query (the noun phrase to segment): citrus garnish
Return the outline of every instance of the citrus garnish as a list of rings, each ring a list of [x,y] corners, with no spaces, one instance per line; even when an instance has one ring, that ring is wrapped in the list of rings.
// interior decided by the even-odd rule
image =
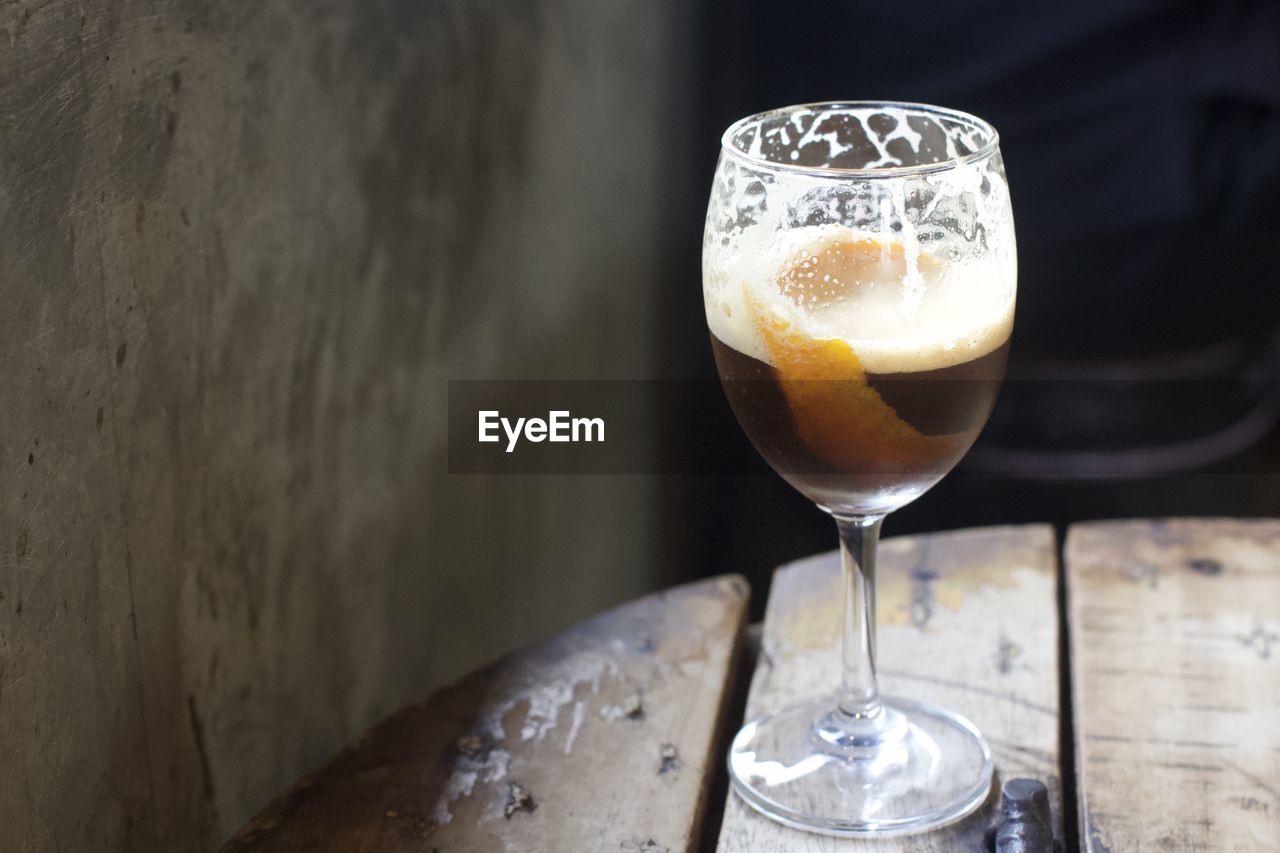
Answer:
[[[849,473],[899,469],[913,460],[930,459],[954,442],[951,436],[926,436],[907,422],[868,384],[866,370],[848,340],[814,336],[747,291],[744,298],[783,389],[799,437],[815,456]],[[777,277],[778,290],[803,312],[815,313],[838,303],[858,299],[862,289],[876,287],[902,287],[907,267],[901,244],[886,244],[868,238],[831,240],[804,254]]]

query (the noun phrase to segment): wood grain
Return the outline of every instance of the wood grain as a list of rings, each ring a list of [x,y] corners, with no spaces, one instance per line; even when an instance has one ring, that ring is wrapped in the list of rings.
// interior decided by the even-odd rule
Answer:
[[[1075,729],[1083,840],[1091,853],[1130,851],[1255,851],[1280,849],[1280,521],[1158,520],[1090,523],[1071,527],[1066,544]]]
[[[1055,541],[1049,526],[987,528],[887,540],[881,545],[878,582],[879,645],[882,689],[888,694],[920,699],[949,707],[969,717],[987,736],[996,760],[998,789],[1000,777],[1026,776],[1042,779],[1050,788],[1056,827],[1060,828],[1058,674]],[[804,697],[835,691],[839,672],[837,647],[840,610],[838,554],[829,553],[782,567],[776,572],[766,614],[762,653],[749,691],[748,719]],[[839,840],[790,830],[755,814],[731,793],[717,848],[722,853],[763,853],[839,851],[970,851],[979,849],[992,816],[994,796],[980,812],[954,826],[930,834],[873,842]]]
[[[708,781],[721,760],[717,738],[741,639],[749,590],[739,577],[722,577],[658,593],[602,615],[558,637],[476,673],[389,718],[263,812],[224,847],[224,853],[236,851],[438,851],[546,851],[629,850],[668,853],[695,850]]]

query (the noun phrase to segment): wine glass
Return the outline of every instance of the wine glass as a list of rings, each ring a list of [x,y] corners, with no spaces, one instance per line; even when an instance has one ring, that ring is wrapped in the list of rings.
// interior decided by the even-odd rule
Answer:
[[[771,467],[836,520],[841,547],[844,607],[842,685],[834,696],[808,699],[747,723],[731,743],[729,766],[733,788],[752,808],[786,825],[830,835],[869,837],[928,830],[957,820],[977,808],[990,793],[992,762],[988,745],[972,723],[951,711],[914,701],[880,697],[876,683],[874,567],[878,533],[885,514],[917,498],[949,471],[972,445],[990,413],[1005,368],[1015,305],[1016,251],[1008,189],[995,130],[985,120],[954,110],[912,103],[849,102],[799,105],[744,118],[725,132],[706,219],[703,265],[705,311],[722,385],[741,426]]]

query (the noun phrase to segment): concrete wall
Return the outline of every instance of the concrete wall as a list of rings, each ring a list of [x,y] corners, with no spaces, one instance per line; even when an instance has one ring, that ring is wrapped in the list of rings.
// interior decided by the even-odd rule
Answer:
[[[640,480],[449,478],[444,467],[446,377],[645,375],[653,357],[653,283],[660,270],[664,183],[679,176],[668,151],[682,14],[675,2],[575,0],[342,0],[239,3],[228,0],[11,0],[0,5],[0,833],[0,850],[195,850],[211,848],[286,785],[383,713],[497,653],[652,586],[652,489]]]

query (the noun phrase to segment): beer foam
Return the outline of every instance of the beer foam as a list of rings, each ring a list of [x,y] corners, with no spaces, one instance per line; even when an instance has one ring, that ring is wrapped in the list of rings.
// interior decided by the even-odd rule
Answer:
[[[866,371],[883,374],[931,370],[957,365],[987,354],[1004,344],[1011,334],[1015,304],[1014,271],[1010,263],[997,254],[978,258],[938,258],[921,248],[913,233],[889,237],[833,224],[785,230],[766,240],[745,232],[703,272],[708,327],[721,342],[763,362],[774,363],[759,328],[762,321],[818,341],[839,340],[848,344]]]

